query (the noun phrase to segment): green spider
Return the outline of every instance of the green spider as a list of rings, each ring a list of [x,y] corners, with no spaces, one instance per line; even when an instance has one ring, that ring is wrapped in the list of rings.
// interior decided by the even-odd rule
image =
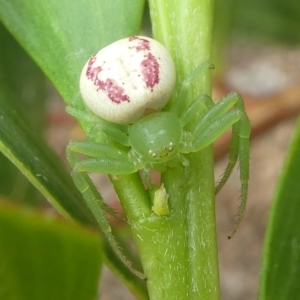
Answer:
[[[228,165],[221,180],[216,187],[216,193],[220,190],[227,180],[235,164],[239,159],[241,187],[241,202],[235,226],[229,235],[230,239],[235,232],[240,222],[245,209],[247,196],[249,173],[249,148],[250,124],[246,114],[242,98],[237,93],[231,93],[215,104],[208,95],[200,95],[185,108],[183,107],[190,85],[203,70],[211,68],[210,62],[205,62],[183,81],[181,90],[168,109],[142,116],[128,124],[116,124],[104,121],[100,125],[103,132],[108,136],[111,143],[101,143],[90,141],[70,141],[67,147],[67,157],[73,169],[72,174],[75,184],[82,194],[96,218],[101,228],[119,257],[128,265],[130,265],[119,249],[110,230],[110,226],[101,208],[99,209],[97,200],[99,198],[96,190],[87,173],[103,173],[113,175],[130,174],[143,170],[146,181],[151,188],[149,172],[155,170],[162,172],[181,163],[188,174],[189,162],[185,154],[197,152],[211,144],[226,131],[232,127],[232,138]],[[105,81],[99,79],[99,72],[103,69],[91,64],[95,63],[94,55],[87,64],[84,73],[92,84],[97,87],[97,91],[104,86]],[[137,49],[148,46],[145,41],[154,41],[143,37],[134,37],[139,43]],[[85,113],[68,107],[69,113],[79,118],[86,118]],[[103,209],[114,214],[109,207],[102,203]],[[77,154],[83,154],[87,157],[80,161]],[[86,103],[92,110],[97,112],[93,105]],[[124,93],[119,93],[125,100]],[[168,98],[171,92],[166,92]]]

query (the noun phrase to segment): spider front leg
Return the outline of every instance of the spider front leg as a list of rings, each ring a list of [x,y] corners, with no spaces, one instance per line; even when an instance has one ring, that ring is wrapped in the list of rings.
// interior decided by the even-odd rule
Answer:
[[[189,88],[192,83],[197,77],[198,76],[206,70],[209,70],[214,68],[214,66],[209,59],[199,66],[182,82],[181,89],[178,94],[174,101],[169,102],[169,103],[166,107],[168,110],[178,116],[180,115],[180,113],[183,109],[189,90]]]
[[[236,162],[239,158],[240,170],[241,192],[241,203],[239,209],[235,226],[228,236],[230,238],[234,235],[244,213],[247,199],[249,174],[249,141],[251,129],[250,123],[245,111],[243,100],[237,93],[231,93],[210,108],[207,112],[191,130],[191,134],[194,138],[190,146],[189,144],[183,145],[183,151],[195,152],[200,150],[211,144],[220,136],[231,127],[233,126],[230,152],[229,157],[229,162],[226,168],[223,176],[216,188],[217,192],[224,185],[231,173]],[[232,108],[233,106],[233,110],[229,111]]]
[[[140,272],[133,268],[131,264],[122,252],[111,231],[110,225],[104,213],[103,206],[104,202],[87,173],[89,171],[93,172],[94,169],[101,170],[101,173],[105,173],[106,168],[110,161],[113,162],[120,161],[120,158],[124,156],[124,153],[120,152],[109,146],[86,142],[72,141],[67,145],[66,154],[67,158],[72,168],[72,177],[76,187],[81,193],[98,224],[118,258],[135,274],[140,278],[145,279],[145,276]],[[94,157],[86,160],[80,161],[77,153],[81,153],[87,155],[104,156],[104,157],[109,155],[113,158],[102,159],[105,162],[101,168],[101,160],[97,161]],[[88,167],[100,163],[97,169]],[[100,208],[99,202],[103,203]],[[92,159],[95,159],[91,165]],[[89,162],[86,164],[81,162]]]

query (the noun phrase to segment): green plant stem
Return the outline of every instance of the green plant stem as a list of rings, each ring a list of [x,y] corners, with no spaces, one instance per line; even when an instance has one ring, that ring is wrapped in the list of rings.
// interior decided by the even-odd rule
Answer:
[[[115,187],[131,225],[133,236],[139,251],[147,283],[150,299],[161,300],[169,299],[206,300],[216,300],[220,299],[215,220],[214,178],[213,173],[214,165],[212,147],[210,146],[201,151],[187,156],[190,162],[189,174],[186,174],[182,165],[162,173],[162,180],[169,195],[169,204],[170,214],[166,216],[157,216],[151,210],[151,204],[147,195],[137,174],[128,176],[114,181]],[[214,1],[205,0],[149,0],[154,37],[168,48],[174,59],[177,72],[177,84],[175,94],[179,90],[183,79],[193,72],[195,68],[205,61],[211,58],[211,47]],[[211,95],[211,80],[210,69],[200,74],[191,87],[185,105],[201,94]]]
[[[162,174],[162,180],[169,195],[170,216],[157,216],[147,213],[142,216],[131,224],[133,235],[139,250],[147,282],[150,299],[187,299],[191,300],[205,299],[210,300],[219,299],[219,284],[217,250],[215,226],[215,204],[214,193],[213,158],[212,147],[210,146],[198,153],[188,155],[191,166],[190,172],[187,179],[181,166],[173,169]],[[178,79],[176,93],[180,87],[182,80],[204,61],[211,58],[211,46],[214,1],[194,0],[149,0],[154,37],[165,45],[171,53],[175,62]],[[199,94],[211,95],[211,80],[210,71],[206,70],[194,83],[186,100],[186,104],[193,100]]]
[[[115,190],[119,197],[120,197],[120,201],[128,219],[130,223],[138,222],[142,217],[142,219],[151,215],[152,211],[151,210],[151,204],[147,192],[146,192],[140,177],[138,173],[128,175],[124,175],[117,179],[113,178],[113,176],[110,177],[114,185]]]

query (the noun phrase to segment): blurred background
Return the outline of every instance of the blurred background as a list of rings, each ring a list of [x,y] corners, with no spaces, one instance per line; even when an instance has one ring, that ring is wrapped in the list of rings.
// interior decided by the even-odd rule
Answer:
[[[222,300],[255,300],[258,289],[259,271],[264,236],[269,208],[276,183],[295,124],[300,108],[300,4],[298,0],[216,0],[215,24],[213,48],[213,61],[216,67],[213,76],[213,97],[215,102],[233,90],[238,92],[243,96],[252,125],[251,148],[251,175],[248,201],[246,213],[241,225],[233,239],[229,241],[226,236],[232,228],[239,203],[239,194],[240,184],[236,170],[217,198],[217,220]],[[65,146],[70,139],[79,139],[84,138],[75,120],[65,113],[65,105],[49,81],[9,34],[4,27],[0,26],[0,78],[19,101],[28,116],[32,130],[38,135],[44,136],[68,168],[65,158]],[[19,171],[5,158],[0,153],[0,197],[16,203],[51,209],[43,198]],[[108,270],[104,270],[103,279],[101,283],[101,300],[135,299]],[[216,181],[222,173],[227,163],[227,154],[230,136],[230,131],[215,143],[216,171]],[[110,205],[121,211],[118,201],[107,178],[99,175],[94,176],[96,185]],[[146,8],[142,34],[151,34],[149,12]],[[122,224],[115,223],[124,234],[128,234]]]

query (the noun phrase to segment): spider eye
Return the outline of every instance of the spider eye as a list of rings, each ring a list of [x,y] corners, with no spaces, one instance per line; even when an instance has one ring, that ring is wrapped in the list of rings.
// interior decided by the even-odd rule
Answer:
[[[168,149],[170,151],[172,151],[174,149],[174,145],[173,142],[170,142]]]
[[[170,141],[169,146],[164,147],[164,149],[170,152],[173,151],[174,147],[174,145],[172,141],[171,143]]]
[[[149,153],[153,158],[157,157],[157,155],[154,151],[150,150],[149,149]]]

